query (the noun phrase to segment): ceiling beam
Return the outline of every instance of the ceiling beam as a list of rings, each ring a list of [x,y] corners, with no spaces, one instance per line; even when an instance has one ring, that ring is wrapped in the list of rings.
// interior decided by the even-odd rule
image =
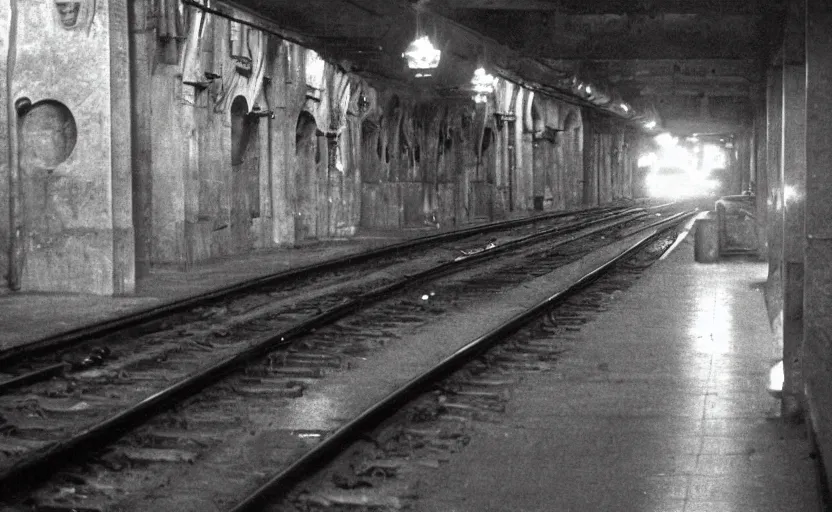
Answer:
[[[675,119],[665,119],[663,122],[663,128],[677,135],[700,134],[720,134],[741,133],[751,126],[747,123],[709,120]]]
[[[660,84],[643,85],[635,86],[618,84],[622,90],[637,90],[641,96],[687,96],[730,97],[749,98],[755,96],[757,89],[747,86],[735,86],[699,84],[677,84],[668,85]]]
[[[674,76],[684,78],[720,78],[727,77],[727,81],[738,81],[743,78],[745,81],[758,82],[762,80],[763,74],[759,61],[752,59],[634,59],[612,60],[580,60],[550,59],[546,61],[554,67],[575,73],[585,72],[602,74],[612,81],[623,81],[643,79],[650,79],[651,77]]]
[[[625,59],[758,59],[761,17],[732,15],[663,15],[655,17],[636,15],[543,15],[536,13],[506,11],[494,14],[469,11],[468,15],[458,17],[459,21],[491,37],[501,40],[527,54],[550,59],[616,60]]]
[[[434,0],[450,9],[469,10],[514,10],[537,11],[552,11],[570,14],[579,14],[674,13],[697,14],[755,14],[781,8],[782,0],[590,0],[457,0]]]

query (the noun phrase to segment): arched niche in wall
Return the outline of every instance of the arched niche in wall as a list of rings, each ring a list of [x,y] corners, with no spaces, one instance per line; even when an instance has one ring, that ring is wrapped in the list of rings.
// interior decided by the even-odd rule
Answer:
[[[535,137],[539,137],[544,133],[546,128],[545,121],[542,116],[539,108],[535,102],[531,107],[532,129]]]
[[[494,202],[495,192],[494,187],[496,171],[496,156],[494,150],[495,133],[493,123],[488,123],[483,129],[479,140],[474,145],[478,155],[476,178],[470,184],[470,198],[469,207],[472,217],[492,219],[494,214]]]
[[[301,111],[296,124],[296,153],[297,169],[295,179],[296,205],[295,222],[295,237],[297,241],[317,236],[317,219],[319,215],[318,194],[318,176],[322,162],[322,149],[318,129],[314,116],[306,111]]]
[[[570,110],[565,119],[564,124],[564,131],[570,131],[581,128],[581,120],[580,115],[578,110]]]
[[[22,100],[18,108],[19,116],[19,137],[21,153],[21,165],[32,170],[38,169],[52,171],[59,165],[68,159],[75,147],[77,140],[77,127],[74,117],[69,109],[62,103],[52,100],[43,100],[29,106],[27,100]]]
[[[488,126],[484,130],[481,146],[481,154],[485,154],[492,146],[495,136],[492,127]]]
[[[401,102],[398,95],[393,94],[388,102],[387,109],[387,114],[393,117],[397,115],[401,105]]]
[[[564,120],[562,136],[564,140],[563,148],[565,152],[565,168],[564,185],[565,189],[564,204],[566,208],[578,208],[582,203],[584,175],[583,171],[582,134],[582,121],[579,109],[571,109]]]
[[[260,217],[260,150],[257,126],[258,122],[256,117],[249,114],[249,107],[246,99],[242,96],[237,96],[232,100],[229,110],[231,125],[230,135],[231,143],[231,180],[230,209],[230,253],[238,253],[250,250],[254,247],[256,234],[251,220]]]
[[[361,129],[361,136],[362,146],[361,150],[362,168],[363,169],[362,178],[363,182],[375,182],[379,181],[379,165],[381,161],[382,152],[380,136],[380,130],[378,124],[370,119],[366,119],[362,122]]]
[[[63,104],[54,100],[45,100],[32,104],[25,98],[17,101],[15,106],[19,115],[18,128],[20,185],[21,189],[22,219],[12,219],[13,223],[22,221],[27,237],[36,238],[47,234],[61,225],[60,220],[61,213],[55,210],[54,201],[63,201],[72,208],[76,208],[73,198],[54,196],[50,186],[50,174],[70,157],[76,145],[78,133],[74,117],[69,109]],[[40,242],[33,240],[31,245],[40,246]],[[54,222],[56,216],[59,222]]]
[[[400,149],[402,111],[400,98],[394,94],[388,101],[386,112],[386,117],[389,121],[386,127],[386,136],[383,141],[384,149],[384,157],[385,163],[389,164],[393,156],[398,156]]]
[[[534,102],[531,107],[531,115],[533,138],[532,187],[533,207],[535,211],[540,211],[544,210],[545,191],[547,175],[552,157],[551,152],[552,147],[550,141],[542,138],[546,132],[545,120],[542,115],[538,103]]]
[[[315,148],[310,153],[315,155],[313,161],[318,162],[321,160],[317,150],[317,124],[314,117],[308,111],[302,111],[299,116],[296,126],[296,154],[300,155],[303,151],[307,151],[309,148],[303,146],[312,146]]]
[[[238,165],[242,163],[252,135],[255,122],[248,114],[249,111],[246,99],[242,96],[238,96],[233,99],[230,109],[231,123],[231,162],[233,166]]]

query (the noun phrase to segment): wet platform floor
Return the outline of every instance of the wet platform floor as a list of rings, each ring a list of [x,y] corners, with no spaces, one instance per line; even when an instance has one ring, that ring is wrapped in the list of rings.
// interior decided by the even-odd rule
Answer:
[[[566,343],[567,352],[553,371],[534,375],[524,381],[510,402],[506,420],[497,425],[480,424],[468,447],[434,475],[420,501],[420,510],[470,512],[498,511],[769,512],[819,511],[815,468],[804,426],[786,426],[779,417],[779,402],[765,392],[769,369],[779,350],[767,322],[762,290],[767,268],[763,263],[733,260],[712,264],[694,263],[692,235],[669,257],[653,266],[637,283],[619,295],[609,308]]]

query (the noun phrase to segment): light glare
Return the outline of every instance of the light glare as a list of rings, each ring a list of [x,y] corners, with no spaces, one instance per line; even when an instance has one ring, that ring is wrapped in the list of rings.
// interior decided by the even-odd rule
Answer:
[[[795,187],[790,185],[786,185],[783,192],[784,196],[784,203],[788,203],[799,198],[799,195]]]
[[[487,96],[493,93],[495,88],[496,78],[492,75],[487,73],[484,68],[480,67],[474,73],[471,83],[476,94],[473,98],[476,103],[485,103],[487,100]]]
[[[674,146],[677,144],[678,140],[669,133],[665,132],[658,135],[654,138],[655,142],[664,148],[669,148]]]
[[[781,360],[770,369],[768,389],[769,393],[776,397],[781,395],[784,381],[784,372],[783,361]]]
[[[406,58],[410,69],[433,69],[437,67],[441,58],[441,51],[435,48],[427,36],[423,36],[413,41],[402,55]]]
[[[496,80],[494,76],[486,72],[484,68],[480,67],[475,71],[471,82],[474,87],[474,91],[481,94],[491,94],[494,90],[494,84]]]
[[[657,161],[657,155],[651,152],[643,155],[639,157],[638,162],[638,167],[652,167]]]

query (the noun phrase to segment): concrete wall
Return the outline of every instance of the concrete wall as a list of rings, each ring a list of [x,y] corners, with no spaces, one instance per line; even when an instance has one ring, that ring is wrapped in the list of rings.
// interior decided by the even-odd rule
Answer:
[[[144,0],[126,2],[81,2],[73,27],[65,27],[54,1],[15,2],[0,10],[0,53],[14,59],[0,58],[0,73],[11,69],[11,96],[3,88],[0,115],[23,96],[36,106],[21,132],[8,133],[8,121],[0,131],[0,170],[5,179],[0,182],[0,270],[14,287],[29,290],[130,293],[137,276],[145,276],[154,265],[185,269],[201,261],[311,239],[350,236],[360,229],[455,225],[537,209],[556,210],[606,202],[632,194],[623,134],[607,120],[605,135],[596,135],[582,110],[501,79],[486,103],[476,103],[469,97],[430,99],[401,85],[371,81],[346,73],[308,49],[265,32],[196,9]],[[237,18],[258,21],[249,13],[216,4]],[[16,135],[24,137],[21,163],[17,164]],[[595,193],[586,195],[586,182],[594,183]]]
[[[0,12],[0,25],[3,31],[0,46],[6,89],[3,93],[4,126],[0,188],[0,242],[4,250],[0,265],[11,288],[27,291],[60,291],[108,294],[131,293],[134,284],[132,207],[131,203],[129,87],[126,2],[122,1],[101,2],[83,1],[64,7],[49,0],[27,1],[11,0]]]
[[[633,197],[636,190],[633,177],[637,174],[638,145],[639,138],[637,133],[631,128],[621,124],[610,118],[584,110],[584,150],[583,154],[584,170],[583,197],[585,205],[601,205],[617,199]]]
[[[9,260],[10,248],[10,232],[13,228],[9,217],[10,213],[9,194],[12,181],[9,164],[10,134],[9,128],[15,126],[15,121],[9,117],[8,112],[11,83],[8,57],[10,40],[14,36],[11,30],[13,13],[11,3],[15,0],[1,0],[0,5],[0,77],[4,81],[0,89],[0,292],[5,291],[9,285],[10,273]]]

